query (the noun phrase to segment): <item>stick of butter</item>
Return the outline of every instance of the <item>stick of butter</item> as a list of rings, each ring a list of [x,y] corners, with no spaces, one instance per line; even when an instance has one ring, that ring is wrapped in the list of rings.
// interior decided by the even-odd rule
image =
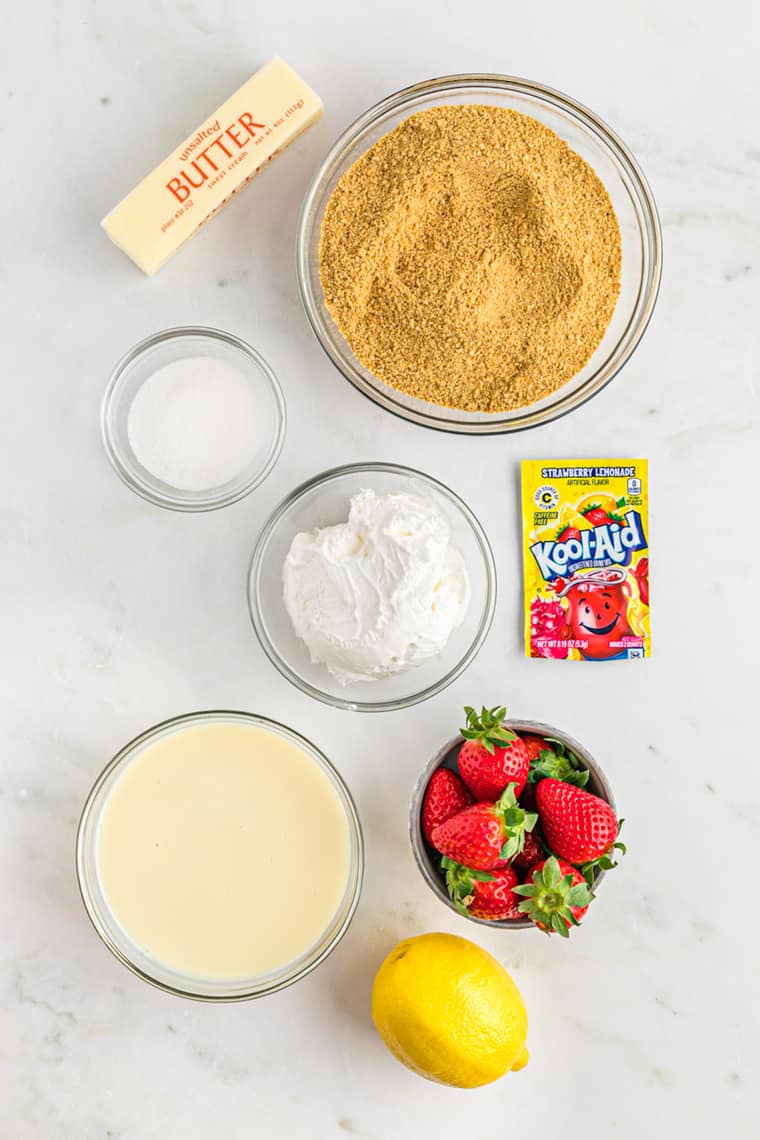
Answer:
[[[276,58],[263,67],[157,167],[100,222],[108,235],[146,274],[153,274],[199,229],[303,131],[322,115],[322,101],[283,60]]]

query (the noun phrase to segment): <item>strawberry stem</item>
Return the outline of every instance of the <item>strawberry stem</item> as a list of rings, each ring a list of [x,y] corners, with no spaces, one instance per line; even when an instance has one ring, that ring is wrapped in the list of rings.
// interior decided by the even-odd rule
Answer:
[[[514,782],[509,784],[499,799],[494,805],[495,812],[501,816],[504,831],[505,841],[500,853],[500,859],[511,860],[524,849],[525,834],[533,830],[538,820],[537,813],[527,811],[520,806],[515,795],[515,790],[518,785]]]
[[[585,883],[574,884],[572,874],[562,875],[558,860],[553,856],[547,859],[542,868],[533,872],[532,882],[513,887],[514,893],[524,897],[518,909],[548,933],[557,933],[566,939],[569,935],[569,927],[580,925],[571,908],[580,908],[589,905],[594,896],[589,886]]]
[[[490,882],[494,877],[491,873],[472,869],[458,863],[447,856],[443,856],[441,860],[441,867],[445,874],[447,890],[458,911],[465,916],[468,914],[468,908],[473,900],[475,882]]]
[[[460,731],[463,738],[470,741],[479,741],[492,756],[496,747],[503,747],[507,746],[516,739],[516,735],[504,722],[506,715],[506,708],[502,706],[496,706],[490,709],[483,706],[480,715],[472,706],[465,706],[466,724]]]
[[[612,858],[613,852],[618,850],[622,856],[627,852],[626,845],[616,839],[600,856],[579,865],[579,869],[583,875],[587,883],[592,886],[599,870],[611,870],[617,866],[617,860]],[[617,835],[619,834],[625,819],[618,820]]]
[[[560,740],[550,737],[543,737],[548,747],[539,753],[539,757],[531,761],[529,782],[536,783],[543,778],[555,778],[582,788],[587,784],[590,774],[575,753]]]

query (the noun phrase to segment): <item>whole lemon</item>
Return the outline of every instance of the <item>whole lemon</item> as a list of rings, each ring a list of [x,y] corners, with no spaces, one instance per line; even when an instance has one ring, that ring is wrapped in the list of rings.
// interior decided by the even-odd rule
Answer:
[[[413,1071],[430,1080],[467,1089],[484,1085],[527,1065],[527,1015],[523,1000],[510,975],[492,955],[467,939],[443,933],[429,933],[401,941],[382,963],[375,978],[372,994],[372,1017],[379,1034],[394,1056]]]

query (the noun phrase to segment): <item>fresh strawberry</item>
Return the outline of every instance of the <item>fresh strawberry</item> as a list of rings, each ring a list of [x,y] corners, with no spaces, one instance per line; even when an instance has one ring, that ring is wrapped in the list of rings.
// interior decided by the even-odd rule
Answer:
[[[442,766],[434,772],[427,786],[423,803],[421,817],[422,832],[427,842],[432,844],[432,832],[434,828],[473,803],[474,797],[456,773]]]
[[[506,711],[505,707],[483,708],[479,716],[472,707],[465,707],[467,725],[460,731],[465,741],[458,755],[458,768],[463,779],[478,800],[496,801],[510,782],[515,785],[515,794],[519,795],[527,782],[529,771],[529,763],[525,747],[520,739],[504,722]]]
[[[538,783],[536,794],[537,807],[545,839],[554,854],[570,863],[580,864],[592,875],[595,866],[614,866],[611,856],[614,847],[624,851],[624,846],[616,842],[620,827],[612,807],[603,799],[575,786],[553,778],[545,778]]]
[[[520,737],[524,744],[528,755],[529,761],[532,764],[539,759],[541,752],[547,750],[548,746],[544,738],[532,734],[520,733]]]
[[[579,787],[584,787],[589,779],[589,771],[583,767],[582,763],[576,755],[558,739],[550,737],[545,738],[530,734],[521,734],[521,738],[528,754],[530,770],[529,780],[532,784],[545,777],[551,777],[572,783]]]
[[[577,527],[569,526],[565,526],[559,530],[556,536],[556,542],[566,542],[573,539],[580,539],[581,532]]]
[[[581,513],[588,522],[594,527],[615,522],[621,524],[623,521],[619,515],[607,511],[598,504],[594,504],[582,509]]]
[[[524,847],[526,833],[531,831],[537,822],[537,815],[523,810],[515,800],[515,784],[510,784],[497,802],[478,802],[460,812],[432,830],[432,845],[443,854],[456,862],[476,870],[489,871],[505,867]]]
[[[476,896],[475,901],[469,908],[469,912],[475,917],[492,921],[513,920],[522,918],[523,914],[519,909],[521,900],[519,896],[514,895],[511,887],[502,882],[497,882],[490,891],[488,883]],[[509,867],[493,873],[496,878],[509,872]]]
[[[535,830],[525,834],[523,850],[513,858],[513,867],[522,874],[526,874],[534,865],[545,858],[545,849]]]
[[[513,894],[512,888],[519,883],[519,876],[511,866],[492,872],[478,871],[464,866],[444,856],[440,865],[446,874],[446,883],[449,894],[461,914],[492,920],[522,917],[519,908],[521,899]]]
[[[552,856],[532,868],[527,883],[512,888],[514,894],[523,898],[519,908],[521,913],[527,915],[541,929],[548,933],[556,933],[565,938],[569,936],[569,927],[578,925],[594,896],[582,875],[576,868]]]

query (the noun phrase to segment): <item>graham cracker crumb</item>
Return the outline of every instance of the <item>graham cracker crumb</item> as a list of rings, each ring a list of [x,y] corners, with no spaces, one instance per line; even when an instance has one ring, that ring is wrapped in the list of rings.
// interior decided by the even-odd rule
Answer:
[[[473,412],[498,412],[523,407],[555,392],[584,366],[600,343],[612,317],[620,287],[622,237],[609,194],[591,167],[549,128],[533,118],[509,109],[482,105],[441,106],[412,115],[372,147],[341,177],[327,204],[320,240],[320,275],[328,308],[359,361],[382,381],[407,394],[432,403]]]

